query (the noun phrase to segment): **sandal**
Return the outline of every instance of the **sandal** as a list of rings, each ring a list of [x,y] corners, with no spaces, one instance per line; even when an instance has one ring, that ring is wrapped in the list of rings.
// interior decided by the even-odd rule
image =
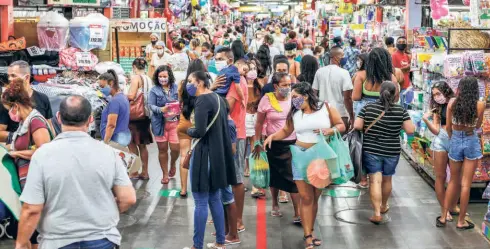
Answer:
[[[238,228],[238,231],[236,232],[241,233],[247,230],[246,229],[245,227],[241,227],[243,228]]]
[[[447,222],[441,222],[440,220],[441,216],[438,216],[436,219],[436,227],[445,227]]]
[[[279,203],[288,203],[289,201],[288,197],[286,196],[280,196],[279,199]]]
[[[174,178],[176,173],[176,168],[175,166],[171,166],[171,168],[169,172],[169,178]]]
[[[381,216],[373,216],[369,219],[373,224],[380,225],[382,223],[383,219],[383,217]]]
[[[388,213],[388,212],[390,208],[391,207],[387,204],[385,208],[383,209],[382,207],[381,214],[385,214]]]
[[[314,245],[318,247],[322,245],[322,240],[316,238],[315,237],[312,241]]]
[[[307,243],[305,249],[312,249],[316,246],[315,245],[314,243],[309,243],[308,245]],[[310,234],[311,235],[304,236],[303,240],[306,242],[306,240],[311,238],[312,240],[313,238],[314,237]]]
[[[250,173],[251,172],[247,171],[244,173],[244,177],[250,177]]]
[[[187,198],[188,196],[187,191],[183,194],[181,191],[179,194],[181,198]]]
[[[146,175],[146,176],[142,174],[141,174],[138,176],[140,180],[149,180],[150,179],[149,175]]]
[[[302,221],[300,216],[296,216],[298,217],[294,217],[293,220],[293,224],[301,224]]]
[[[168,177],[166,177],[161,180],[161,184],[165,185],[170,183],[168,182],[170,181]]]
[[[236,245],[241,243],[241,242],[240,240],[236,241],[226,240],[225,238],[225,245],[227,246],[232,245]]]
[[[468,224],[468,226],[466,226],[460,227],[456,226],[457,230],[463,231],[466,230],[474,229],[475,225],[475,224],[467,220],[466,221]]]
[[[282,217],[283,215],[281,211],[279,210],[272,210],[271,212],[271,216],[274,217]]]

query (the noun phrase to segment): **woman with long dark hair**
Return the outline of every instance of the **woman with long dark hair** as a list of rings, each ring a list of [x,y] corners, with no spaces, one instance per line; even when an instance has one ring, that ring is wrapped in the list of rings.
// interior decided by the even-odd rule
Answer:
[[[264,142],[264,148],[271,150],[278,146],[277,143],[296,132],[296,142],[291,143],[303,150],[307,150],[317,144],[319,138],[318,133],[321,132],[325,135],[334,135],[335,131],[344,132],[345,126],[338,111],[332,106],[320,102],[313,89],[309,83],[305,82],[295,84],[292,88],[292,107],[288,113],[287,117],[287,121],[283,128],[270,135]],[[313,231],[318,208],[318,201],[323,189],[316,188],[308,183],[306,177],[304,170],[298,168],[298,165],[292,164],[292,171],[293,179],[298,189],[301,201],[301,217],[304,234],[304,238],[306,249],[311,249],[322,244],[321,240],[314,237]]]
[[[376,102],[365,105],[360,112],[354,124],[355,129],[363,131],[363,165],[369,175],[370,184],[369,188],[374,214],[370,219],[371,222],[378,225],[384,221],[381,215],[387,213],[389,210],[388,200],[391,194],[392,186],[392,177],[395,173],[396,168],[399,160],[401,151],[399,134],[402,129],[408,134],[413,134],[414,130],[414,126],[406,110],[396,103],[396,97],[398,89],[394,83],[387,81],[381,84],[379,98]]]
[[[297,55],[297,44],[293,43],[288,43],[286,44],[285,45],[285,54],[288,60],[290,66],[289,69],[289,74],[295,77],[296,78],[301,74],[300,65],[301,64],[297,61],[295,59]]]
[[[237,184],[230,133],[228,126],[228,117],[226,100],[210,90],[211,78],[207,72],[199,71],[191,74],[186,85],[186,89],[190,96],[195,97],[194,127],[187,129],[187,133],[191,138],[199,139],[193,151],[190,161],[190,170],[192,191],[195,204],[194,217],[194,227],[193,248],[198,249],[203,249],[206,224],[208,215],[208,207],[210,209],[216,231],[216,243],[209,243],[206,248],[225,248],[225,218],[223,206],[220,196],[220,190],[227,188],[228,186]]]
[[[316,73],[319,68],[318,60],[313,56],[311,55],[305,55],[302,59],[300,65],[300,69],[301,73],[297,78],[299,82],[307,82],[311,84],[313,83],[314,79]]]
[[[364,71],[359,71],[354,79],[354,87],[352,97],[353,101],[355,101],[354,105],[354,109],[356,116],[367,103],[376,102],[380,95],[381,84],[385,81],[398,82],[394,74],[391,58],[391,56],[387,50],[383,48],[375,48],[369,53],[366,64],[365,62],[366,70]],[[398,101],[399,93],[399,86],[397,86],[396,102]]]
[[[179,155],[179,142],[177,134],[177,126],[179,122],[178,118],[178,114],[175,109],[169,108],[169,104],[176,103],[178,102],[178,98],[177,85],[172,71],[169,66],[161,66],[156,69],[153,78],[154,87],[150,91],[148,104],[152,113],[151,117],[152,131],[158,146],[160,167],[161,167],[163,173],[162,184],[169,184],[169,175],[175,175],[176,171],[176,161]],[[170,172],[168,169],[168,152],[170,148],[170,155],[171,153]]]
[[[482,158],[482,152],[479,138],[476,131],[482,124],[485,105],[485,101],[479,101],[479,91],[478,80],[473,77],[466,77],[460,80],[456,97],[450,100],[447,108],[446,129],[450,139],[449,159],[451,178],[445,196],[444,208],[440,217],[437,218],[436,223],[437,227],[442,227],[446,225],[447,219],[447,214],[450,208],[456,204],[457,200],[458,192],[460,192],[460,212],[456,226],[458,230],[462,230],[473,229],[475,225],[472,222],[465,220],[469,199],[470,191],[475,170],[478,164],[478,160]]]
[[[258,51],[257,53],[257,57],[267,77],[272,70],[271,59],[271,57],[269,47],[268,48],[267,44],[264,44],[260,46]]]
[[[444,208],[446,176],[446,170],[449,160],[448,156],[449,148],[449,137],[446,130],[446,122],[448,102],[454,97],[453,91],[446,82],[438,82],[433,85],[431,89],[430,111],[424,114],[423,119],[429,130],[436,136],[433,140],[430,147],[433,153],[433,164],[436,178],[435,181],[435,187],[437,198],[441,207],[441,213]],[[458,211],[456,205],[449,211],[448,220],[452,220],[451,213],[455,215]],[[432,117],[432,121],[428,120]]]
[[[178,91],[179,97],[179,101],[181,104],[181,113],[178,124],[177,128],[180,148],[180,158],[185,158],[187,154],[190,149],[191,142],[191,138],[186,132],[188,128],[192,127],[191,119],[192,121],[193,117],[191,115],[194,109],[194,103],[195,97],[189,95],[185,87],[188,81],[189,76],[194,72],[201,71],[206,71],[206,67],[200,59],[192,61],[187,69],[187,75],[184,80],[179,83]],[[182,167],[183,160],[180,160],[181,164],[180,167],[181,187],[181,191],[180,193],[181,197],[187,197],[187,186],[188,170]]]
[[[246,54],[243,43],[241,40],[236,40],[232,43],[231,47],[234,57],[234,63],[241,59],[244,59],[246,55]]]
[[[294,182],[291,164],[291,152],[288,146],[293,145],[296,137],[292,133],[273,142],[273,146],[267,152],[270,168],[270,188],[272,196],[272,207],[271,216],[276,217],[282,217],[282,213],[280,210],[278,199],[280,190],[290,193],[295,212],[293,222],[298,224],[301,222],[298,190]],[[288,73],[275,73],[272,78],[272,84],[275,91],[267,94],[260,100],[257,113],[257,120],[255,128],[255,141],[262,141],[262,135],[270,136],[281,130],[286,123],[288,114],[291,108],[291,78]],[[264,149],[257,142],[253,152],[256,157]],[[264,123],[266,126],[264,135],[263,133]]]

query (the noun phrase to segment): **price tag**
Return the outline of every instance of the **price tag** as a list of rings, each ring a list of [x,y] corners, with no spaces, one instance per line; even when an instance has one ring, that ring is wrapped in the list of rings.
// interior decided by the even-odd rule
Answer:
[[[89,67],[93,65],[91,54],[90,52],[76,52],[75,55],[76,59],[76,63],[78,67]]]
[[[30,55],[30,56],[34,57],[35,56],[43,55],[45,53],[45,49],[42,49],[36,46],[32,46],[32,47],[27,48],[27,50]]]
[[[103,30],[102,26],[98,25],[92,25],[89,27],[90,33],[89,46],[102,46],[103,44],[103,40],[104,36],[103,34]]]

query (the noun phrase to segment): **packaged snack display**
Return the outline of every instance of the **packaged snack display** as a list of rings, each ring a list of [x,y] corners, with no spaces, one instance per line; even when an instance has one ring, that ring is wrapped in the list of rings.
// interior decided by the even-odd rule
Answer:
[[[459,77],[463,76],[464,72],[464,63],[463,58],[461,55],[453,54],[446,56],[446,59],[444,67],[444,74],[446,78]]]
[[[67,41],[69,30],[69,21],[62,15],[54,11],[52,11],[47,13],[42,17],[37,25],[37,30],[39,45],[39,47],[44,49],[58,51],[67,47]]]
[[[483,117],[483,121],[482,128],[484,134],[490,134],[490,109],[485,109]]]
[[[106,17],[101,14],[97,13],[92,13],[85,17],[77,18],[72,19],[69,24],[70,30],[70,37],[69,41],[71,46],[81,49],[83,51],[89,51],[93,49],[105,49],[107,44],[109,31],[109,21]]]
[[[481,136],[482,152],[485,155],[490,155],[490,135],[484,134]]]

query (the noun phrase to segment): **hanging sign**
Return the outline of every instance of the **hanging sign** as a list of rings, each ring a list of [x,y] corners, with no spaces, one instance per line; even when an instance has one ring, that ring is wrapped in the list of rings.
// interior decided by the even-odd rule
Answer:
[[[165,32],[166,28],[166,23],[164,19],[120,19],[116,20],[111,20],[111,27],[119,27],[119,32],[144,32],[151,33],[155,32],[157,33],[161,32]]]
[[[102,46],[103,44],[104,37],[103,30],[101,25],[90,25],[89,27],[90,33],[89,46]]]
[[[88,67],[92,66],[93,62],[92,63],[91,53],[89,52],[76,52],[75,55],[76,61],[76,65],[79,67]]]

